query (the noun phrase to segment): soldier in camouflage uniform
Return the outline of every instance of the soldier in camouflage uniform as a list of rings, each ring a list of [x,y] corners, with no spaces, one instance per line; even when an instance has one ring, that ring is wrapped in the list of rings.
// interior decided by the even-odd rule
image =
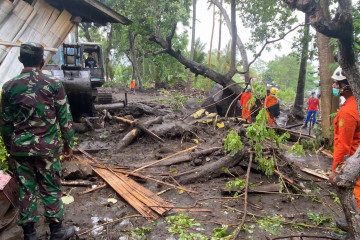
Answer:
[[[38,43],[26,43],[21,45],[19,61],[23,63],[24,68],[20,74],[3,85],[1,100],[1,133],[8,152],[15,161],[16,165],[16,176],[19,182],[20,194],[20,216],[18,224],[24,228],[24,239],[37,240],[34,224],[39,220],[37,209],[36,192],[38,187],[45,210],[44,215],[49,224],[51,233],[51,240],[67,239],[75,234],[74,228],[62,229],[63,213],[63,207],[60,177],[61,177],[60,150],[67,159],[72,153],[73,139],[72,118],[63,85],[58,79],[42,74],[41,69],[44,64],[43,56],[44,48]]]

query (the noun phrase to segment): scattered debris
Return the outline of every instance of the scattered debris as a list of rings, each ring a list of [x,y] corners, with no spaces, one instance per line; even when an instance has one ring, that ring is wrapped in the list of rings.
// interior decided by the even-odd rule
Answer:
[[[81,149],[77,149],[86,155],[86,157],[89,157],[89,161],[91,161],[101,166],[103,168],[97,168],[93,167],[93,170],[102,178],[122,197],[130,204],[144,217],[149,220],[157,219],[159,215],[162,216],[174,206],[169,204],[155,194],[149,190],[143,187],[125,175],[120,173],[116,173],[108,167],[101,165],[97,159],[93,157],[89,154],[85,152]]]

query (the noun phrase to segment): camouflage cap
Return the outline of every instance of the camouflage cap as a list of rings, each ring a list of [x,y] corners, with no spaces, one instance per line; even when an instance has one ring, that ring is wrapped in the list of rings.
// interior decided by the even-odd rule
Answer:
[[[39,56],[43,56],[44,51],[44,47],[41,44],[32,42],[28,42],[21,44],[20,51],[20,55],[24,54],[26,55]]]

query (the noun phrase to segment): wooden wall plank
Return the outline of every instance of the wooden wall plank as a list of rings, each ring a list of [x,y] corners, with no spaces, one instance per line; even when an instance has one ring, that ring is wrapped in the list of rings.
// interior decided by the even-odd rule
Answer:
[[[72,16],[70,13],[65,10],[60,13],[60,12],[49,5],[43,0],[39,0],[34,4],[34,8],[37,12],[33,19],[24,30],[18,29],[17,31],[18,35],[13,36],[11,40],[3,39],[7,41],[15,40],[21,42],[27,42],[29,41],[41,43],[48,47],[57,48],[61,45],[71,30],[73,29],[74,25],[70,20]],[[24,66],[17,60],[19,53],[19,49],[15,48],[15,47],[10,50],[0,46],[0,60],[1,58],[1,48],[3,48],[3,59],[0,66],[0,76],[3,76],[0,80],[0,86],[7,81],[19,74]],[[23,1],[19,1],[15,8],[19,5],[18,11],[25,11]],[[46,62],[51,59],[53,53],[45,52],[45,57]]]
[[[12,3],[8,0],[0,0],[0,26],[1,24],[6,18],[14,8],[14,4]]]
[[[15,6],[13,10],[6,20],[1,24],[0,25],[0,40],[4,41],[8,41],[12,42],[17,33],[19,32],[33,11],[33,7],[27,3],[23,1],[19,1]],[[0,49],[0,63],[3,61],[8,51],[7,47],[1,46]]]

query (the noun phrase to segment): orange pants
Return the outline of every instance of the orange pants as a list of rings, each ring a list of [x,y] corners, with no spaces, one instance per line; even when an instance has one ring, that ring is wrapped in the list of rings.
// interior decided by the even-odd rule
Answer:
[[[360,211],[360,178],[359,178],[354,188],[354,192],[355,198],[357,202],[359,209]]]
[[[268,124],[270,125],[274,125],[275,123],[275,118],[271,118],[269,112],[267,112],[268,118]]]
[[[247,107],[243,106],[242,111],[242,118],[248,121],[249,122],[251,122],[251,110],[248,110]]]

